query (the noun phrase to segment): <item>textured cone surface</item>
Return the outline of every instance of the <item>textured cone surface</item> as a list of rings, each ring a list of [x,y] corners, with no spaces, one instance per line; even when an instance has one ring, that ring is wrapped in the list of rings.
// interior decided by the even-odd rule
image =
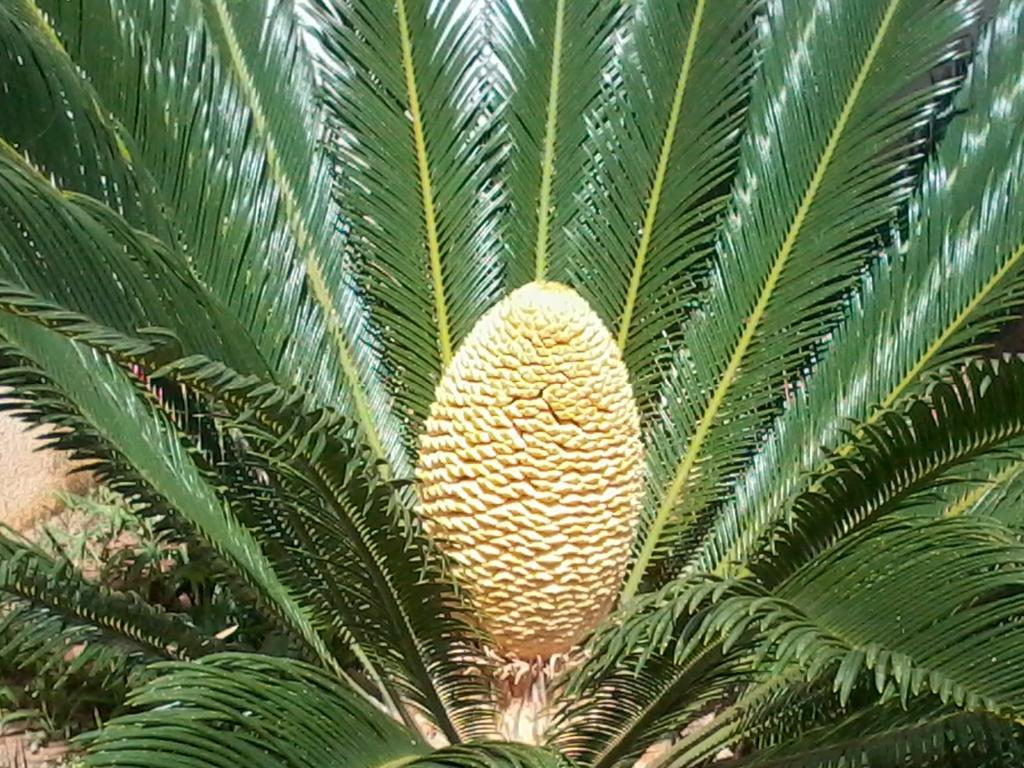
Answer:
[[[487,313],[463,342],[440,383],[421,439],[418,472],[423,519],[428,533],[452,559],[457,577],[473,598],[479,622],[503,653],[528,658],[564,652],[584,637],[611,609],[627,564],[641,503],[643,464],[638,415],[625,367],[613,338],[585,301],[571,289],[554,283],[531,283],[517,290]]]

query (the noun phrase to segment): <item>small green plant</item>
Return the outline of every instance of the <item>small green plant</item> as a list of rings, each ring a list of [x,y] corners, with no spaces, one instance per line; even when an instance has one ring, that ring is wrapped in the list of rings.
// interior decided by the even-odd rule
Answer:
[[[155,603],[170,605],[173,599],[163,577],[169,571],[179,568],[188,559],[187,546],[173,542],[171,532],[157,529],[158,522],[134,513],[121,497],[99,485],[88,497],[61,493],[63,511],[57,518],[47,521],[36,536],[46,553],[72,561],[81,572],[96,581],[114,587],[124,587],[150,593],[150,585],[156,585]]]
[[[228,596],[217,582],[213,565],[201,546],[185,532],[173,526],[161,515],[152,516],[132,507],[122,497],[103,486],[98,486],[90,496],[62,495],[64,510],[60,516],[44,525],[38,535],[42,548],[53,557],[66,560],[92,581],[114,589],[131,591],[143,595],[147,602],[171,612],[185,613],[214,633],[229,628],[233,609]]]

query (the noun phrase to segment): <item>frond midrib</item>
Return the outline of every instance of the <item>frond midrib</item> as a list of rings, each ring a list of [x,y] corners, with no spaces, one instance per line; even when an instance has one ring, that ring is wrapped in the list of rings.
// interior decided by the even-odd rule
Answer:
[[[252,75],[244,59],[239,40],[223,0],[210,0],[227,44],[228,61],[252,115],[253,132],[264,144],[268,170],[280,192],[285,212],[285,219],[303,259],[314,298],[320,306],[339,357],[339,361],[349,386],[357,418],[363,427],[367,442],[377,459],[386,460],[387,456],[365,387],[357,368],[354,354],[343,332],[341,322],[331,297],[331,292],[323,273],[315,244],[303,218],[295,190],[282,164],[276,143],[267,126],[268,121],[259,95],[254,85]]]
[[[453,357],[453,348],[443,272],[441,251],[431,172],[413,56],[412,43],[405,0],[397,0],[397,18],[401,41],[402,67],[406,85],[416,158],[427,243],[429,268],[433,290],[436,316],[438,327],[438,343],[442,367],[446,367]]]
[[[775,259],[774,263],[719,382],[701,417],[696,430],[681,460],[668,490],[662,498],[640,554],[635,563],[621,598],[625,602],[635,594],[648,564],[654,553],[663,530],[702,452],[703,445],[726,398],[740,371],[743,361],[763,318],[814,201],[862,91],[868,75],[889,29],[901,0],[890,0],[889,4],[815,168],[814,172]]]
[[[1024,460],[1016,460],[984,480],[978,483],[977,487],[973,489],[947,508],[943,513],[943,517],[960,517],[978,504],[990,493],[1001,487],[1010,483],[1024,472]]]
[[[390,760],[384,763],[378,764],[377,768],[400,768],[415,762],[421,757],[414,754]]]
[[[555,168],[556,141],[561,83],[565,6],[565,0],[556,0],[555,25],[552,47],[552,58],[548,97],[546,111],[545,133],[541,166],[541,176],[539,193],[537,237],[535,249],[535,280],[542,281],[547,275],[552,186]]]
[[[949,340],[964,327],[971,316],[996,288],[1024,256],[1024,242],[1021,242],[1005,264],[1000,267],[961,310],[953,320],[933,342],[896,386],[889,393],[867,423],[872,425],[885,410],[891,408],[905,392],[923,373]]]
[[[652,183],[640,238],[634,259],[634,264],[621,318],[617,340],[620,350],[624,350],[629,338],[633,316],[646,264],[646,259],[658,214],[660,202],[678,127],[683,100],[688,87],[707,0],[698,0],[693,17],[660,152],[654,179]]]

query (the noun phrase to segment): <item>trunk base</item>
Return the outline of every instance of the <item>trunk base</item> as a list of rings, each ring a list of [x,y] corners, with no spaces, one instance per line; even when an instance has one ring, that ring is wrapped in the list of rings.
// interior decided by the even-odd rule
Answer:
[[[532,661],[506,660],[496,668],[498,717],[498,733],[502,738],[512,741],[536,745],[541,744],[551,720],[549,695],[553,679],[565,669],[571,660],[568,655],[556,655],[546,659],[538,658]]]

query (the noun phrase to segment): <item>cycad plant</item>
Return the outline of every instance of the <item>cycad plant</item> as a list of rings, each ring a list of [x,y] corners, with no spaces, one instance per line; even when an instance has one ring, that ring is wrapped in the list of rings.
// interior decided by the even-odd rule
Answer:
[[[0,373],[6,408],[52,428],[52,442],[89,459],[132,508],[209,560],[231,602],[272,622],[286,642],[262,643],[242,616],[236,634],[95,584],[21,540],[0,541],[0,659],[68,688],[84,683],[125,698],[123,712],[86,738],[87,766],[631,766],[641,759],[662,766],[1015,766],[1024,759],[1024,360],[985,357],[991,336],[1024,302],[1024,2],[965,0],[311,0],[5,0],[0,7]]]

